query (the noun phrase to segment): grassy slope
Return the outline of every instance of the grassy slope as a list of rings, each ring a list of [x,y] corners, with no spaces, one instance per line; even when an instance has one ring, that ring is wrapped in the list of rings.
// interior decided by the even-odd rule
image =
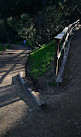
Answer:
[[[44,71],[45,73],[47,69],[48,70],[50,68],[50,64],[53,60],[54,61],[55,48],[54,44],[55,46],[55,41],[53,41],[47,44],[44,44],[41,48],[36,51],[31,53],[30,55],[29,64],[31,72],[31,75],[35,78],[36,78],[43,75]]]

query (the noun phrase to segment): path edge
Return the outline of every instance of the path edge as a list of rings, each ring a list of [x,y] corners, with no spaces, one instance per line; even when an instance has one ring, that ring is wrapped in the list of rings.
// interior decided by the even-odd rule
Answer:
[[[25,79],[25,73],[26,75],[25,69],[23,73],[22,71],[18,73],[18,78],[20,81],[24,89],[28,92],[29,92],[29,93],[33,98],[34,100],[37,104],[39,106],[42,108],[46,108],[47,104],[43,101],[36,95],[36,91],[33,91],[28,84]],[[26,63],[27,65],[28,60]],[[29,54],[30,56],[30,53]],[[29,60],[29,57],[28,58]]]

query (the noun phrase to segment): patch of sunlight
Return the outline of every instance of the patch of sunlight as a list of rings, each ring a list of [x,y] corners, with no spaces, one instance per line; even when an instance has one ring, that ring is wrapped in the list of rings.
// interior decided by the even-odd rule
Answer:
[[[10,72],[10,74],[14,74],[12,75],[16,74],[19,75],[17,74],[21,71],[23,71],[24,67],[22,68],[21,69]]]
[[[7,86],[12,84],[12,79],[11,75],[7,75],[7,77],[6,75],[4,79],[2,75],[1,79],[2,79],[0,84],[0,88],[1,87]]]
[[[0,78],[4,75],[5,75],[6,72],[1,72],[0,74]]]

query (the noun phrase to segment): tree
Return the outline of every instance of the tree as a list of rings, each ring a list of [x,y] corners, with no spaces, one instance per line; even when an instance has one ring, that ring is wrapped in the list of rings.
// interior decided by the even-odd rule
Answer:
[[[34,37],[36,30],[34,26],[34,22],[33,24],[32,19],[29,19],[31,18],[27,15],[29,14],[22,14],[20,19],[19,26],[19,27],[17,31],[18,31],[18,35],[24,39],[28,40],[29,41],[34,42]]]
[[[10,17],[10,18],[7,19],[9,26],[13,28],[15,32],[16,31],[18,34],[18,36],[29,41],[34,43],[34,38],[36,30],[34,26],[34,22],[33,24],[32,19],[27,15],[29,14],[25,14],[25,13],[21,15],[20,20],[19,20],[15,18]]]
[[[67,15],[64,11],[63,13],[64,8],[62,4],[60,3],[59,2],[59,7],[57,10],[56,6],[49,6],[46,8],[41,12],[39,12],[39,13],[34,19],[33,18],[36,29],[36,34],[37,32],[36,38],[37,42],[41,44],[46,43],[54,39],[54,36],[60,31],[68,24],[69,24],[68,15],[68,13]]]
[[[8,33],[6,29],[6,25],[4,21],[2,20],[0,20],[0,42],[3,43],[3,47],[4,45],[4,44],[7,40]]]

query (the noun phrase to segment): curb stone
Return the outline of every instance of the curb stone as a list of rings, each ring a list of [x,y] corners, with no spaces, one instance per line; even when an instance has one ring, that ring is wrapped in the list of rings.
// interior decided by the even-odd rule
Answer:
[[[40,99],[37,95],[35,91],[32,91],[32,90],[29,86],[25,80],[24,73],[25,72],[19,72],[18,77],[26,91],[28,91],[30,94],[34,99],[38,106],[40,106],[42,108],[46,108],[46,103],[41,100]]]

